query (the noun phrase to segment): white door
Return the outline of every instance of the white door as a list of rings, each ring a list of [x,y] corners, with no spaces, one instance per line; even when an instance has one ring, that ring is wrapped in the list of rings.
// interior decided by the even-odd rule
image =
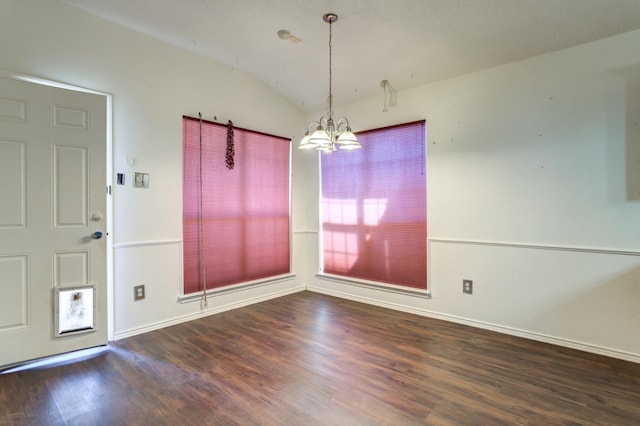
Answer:
[[[0,76],[0,367],[41,357],[99,345],[107,344],[106,190],[106,96],[52,87]],[[72,321],[64,326],[72,330],[58,336],[60,329],[54,329],[54,296],[57,289],[76,288],[95,285],[93,296],[95,307],[91,302],[91,290],[61,295],[61,309],[70,309],[69,298],[82,299],[81,312],[75,311],[76,319],[80,318],[82,325],[75,326]],[[100,239],[96,231],[104,232]]]

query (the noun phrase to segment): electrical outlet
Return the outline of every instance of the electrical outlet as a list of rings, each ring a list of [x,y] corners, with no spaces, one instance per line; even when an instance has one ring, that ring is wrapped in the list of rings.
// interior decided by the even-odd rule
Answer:
[[[473,294],[473,281],[471,280],[463,279],[463,293],[466,294]]]
[[[134,286],[134,301],[137,301],[145,299],[145,285],[136,285],[138,286]]]

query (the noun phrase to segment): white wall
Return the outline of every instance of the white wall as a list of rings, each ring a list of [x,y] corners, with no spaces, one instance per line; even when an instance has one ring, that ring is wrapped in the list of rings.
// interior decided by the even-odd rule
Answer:
[[[123,337],[197,316],[234,307],[303,289],[294,279],[210,298],[208,311],[203,313],[199,303],[177,304],[181,276],[182,198],[181,151],[182,115],[196,116],[199,111],[210,121],[215,114],[222,123],[232,119],[235,125],[299,139],[306,125],[303,114],[265,85],[250,76],[128,30],[56,1],[30,0],[3,0],[0,5],[0,69],[70,84],[108,93],[113,96],[113,173],[126,173],[127,185],[118,187],[113,181],[114,302],[115,338]],[[132,188],[132,171],[150,173],[150,188],[146,190]],[[146,284],[146,300],[133,303],[133,285]],[[124,157],[135,158],[135,163],[131,168],[125,164]],[[300,262],[296,256],[293,268]],[[294,193],[301,190],[294,184]]]
[[[430,300],[354,286],[309,275],[309,288],[317,291],[583,349],[640,362],[640,170],[640,37],[640,31],[397,93],[397,103],[383,114],[383,96],[339,109],[338,116],[347,115],[355,131],[424,118],[427,122],[428,154],[428,190],[429,282],[433,296]],[[317,245],[317,216],[305,224],[306,249],[312,253]],[[474,295],[462,295],[462,279],[474,280]],[[317,210],[317,193],[308,193],[308,210]],[[311,271],[316,267],[317,251],[309,258]]]
[[[580,348],[640,362],[640,153],[640,31],[396,94],[398,103],[382,114],[383,97],[337,109],[338,115],[347,115],[356,130],[426,118],[428,131],[430,274],[431,300],[350,285],[317,277],[318,201],[317,155],[293,150],[293,265],[297,278],[211,298],[207,314],[302,289],[306,285],[312,290]],[[207,117],[294,138],[297,143],[306,124],[304,115],[252,77],[153,40],[54,1],[34,0],[3,0],[0,5],[0,68],[113,94],[113,172],[149,172],[152,181],[149,190],[113,186],[115,337],[123,337],[204,314],[199,304],[176,304],[180,279],[181,199],[181,116],[202,113]],[[147,285],[147,300],[133,303],[132,286],[142,283]],[[474,279],[474,295],[462,295],[461,279]],[[136,158],[133,168],[124,165],[124,157]]]

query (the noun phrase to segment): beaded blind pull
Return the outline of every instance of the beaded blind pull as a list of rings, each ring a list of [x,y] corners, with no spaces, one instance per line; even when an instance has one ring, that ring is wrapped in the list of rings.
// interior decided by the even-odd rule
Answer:
[[[229,120],[227,126],[227,136],[226,159],[226,164],[228,169],[234,169],[234,158],[235,154],[234,141],[234,137],[233,124],[231,120]]]

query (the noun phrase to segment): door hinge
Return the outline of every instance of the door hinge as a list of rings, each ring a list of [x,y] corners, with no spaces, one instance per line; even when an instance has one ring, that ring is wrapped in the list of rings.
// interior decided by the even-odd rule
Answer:
[[[106,193],[109,195],[111,195],[112,186],[111,185],[107,185],[106,189]]]

